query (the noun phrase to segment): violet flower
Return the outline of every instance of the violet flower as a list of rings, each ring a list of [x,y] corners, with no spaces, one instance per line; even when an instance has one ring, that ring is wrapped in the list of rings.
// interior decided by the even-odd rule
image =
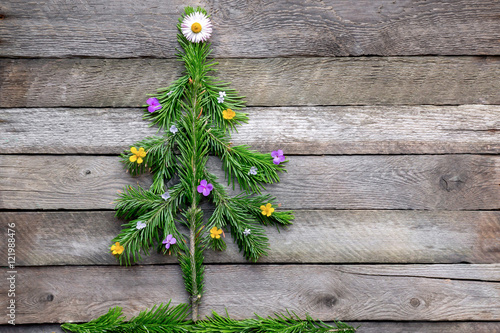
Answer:
[[[161,109],[162,107],[157,98],[149,98],[146,103],[150,106],[148,106],[148,110],[151,114],[152,113],[156,111]]]
[[[249,171],[248,174],[251,175],[256,175],[258,170],[257,167],[253,166],[252,166]]]
[[[165,193],[161,195],[161,196],[165,201],[169,199],[171,197],[168,191],[165,192]]]
[[[285,156],[284,158],[283,152],[282,150],[278,150],[276,151],[272,151],[271,155],[273,158],[273,162],[275,165],[279,165],[281,162],[285,161]]]
[[[204,179],[200,181],[200,185],[197,187],[197,191],[205,196],[208,196],[213,189],[213,185],[210,183],[206,183],[208,182]]]
[[[178,133],[178,128],[174,125],[172,125],[169,130],[169,131],[175,135],[176,133],[177,131]]]
[[[165,240],[163,240],[162,244],[165,244],[165,248],[168,249],[171,247],[169,246],[176,244],[176,239],[172,236],[174,235],[168,234]]]

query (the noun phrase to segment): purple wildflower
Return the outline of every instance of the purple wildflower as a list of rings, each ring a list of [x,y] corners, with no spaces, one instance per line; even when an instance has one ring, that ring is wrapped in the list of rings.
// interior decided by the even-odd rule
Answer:
[[[169,246],[176,244],[176,239],[172,236],[174,235],[168,234],[165,240],[163,240],[162,244],[165,244],[165,248],[168,249],[171,247]]]
[[[145,228],[147,226],[145,222],[141,221],[138,221],[136,225],[136,229],[140,230]]]
[[[177,131],[178,133],[178,128],[174,125],[172,125],[169,130],[171,130],[169,131],[175,135],[176,133]]]
[[[168,191],[165,192],[165,193],[160,196],[165,200],[167,200],[171,197]]]
[[[213,185],[210,183],[206,183],[208,182],[204,179],[200,181],[200,185],[197,187],[197,191],[205,196],[208,196],[213,189]]]
[[[281,162],[285,161],[285,156],[284,158],[283,152],[282,150],[278,150],[276,151],[272,151],[271,155],[273,158],[273,162],[275,165],[279,165]]]
[[[253,166],[252,166],[249,171],[248,174],[251,175],[257,175],[257,171],[258,171],[257,167]]]
[[[152,113],[156,111],[161,109],[162,107],[157,98],[149,98],[147,101],[148,106],[148,110],[151,114]]]

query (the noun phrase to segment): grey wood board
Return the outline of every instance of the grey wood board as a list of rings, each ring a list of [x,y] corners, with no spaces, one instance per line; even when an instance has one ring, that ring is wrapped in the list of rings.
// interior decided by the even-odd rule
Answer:
[[[271,151],[280,148],[289,154],[413,154],[500,153],[499,135],[500,131],[500,107],[486,105],[424,106],[349,106],[327,107],[253,107],[244,109],[250,116],[249,123],[239,127],[238,132],[231,135],[233,144],[247,144],[260,151]],[[149,127],[149,122],[142,120],[142,110],[135,108],[18,108],[14,109],[0,109],[0,142],[3,146],[1,153],[44,154],[118,154],[146,136],[161,134],[156,127]]]
[[[270,246],[268,255],[259,259],[259,263],[457,263],[461,262],[476,263],[500,263],[500,211],[357,211],[297,210],[293,226],[278,231],[274,228],[266,228]],[[114,217],[114,212],[5,212],[0,215],[0,232],[7,234],[8,225],[14,223],[16,235],[16,266],[67,265],[118,265],[117,261],[109,252],[111,241],[120,231],[123,220]],[[205,251],[205,263],[246,263],[233,240],[229,230],[225,230],[228,247],[224,252]],[[175,257],[158,254],[153,250],[150,256],[143,256],[138,264],[178,263]],[[0,253],[7,253],[7,242],[0,244]],[[209,211],[204,214],[206,219],[213,212]]]
[[[500,7],[497,2],[485,0],[409,1],[366,0],[358,1],[275,1],[227,0],[221,1],[208,0],[189,2],[192,6],[203,5],[212,16],[214,28],[211,40],[217,56],[222,57],[334,56],[363,55],[457,55],[472,54],[477,55],[500,54],[499,34],[500,28]],[[45,57],[85,56],[119,58],[126,57],[173,57],[178,46],[175,35],[177,21],[186,3],[180,0],[138,2],[131,0],[61,2],[57,1],[31,2],[9,0],[3,2],[1,7],[0,34],[3,40],[0,56]]]
[[[387,333],[467,333],[471,332],[478,333],[500,333],[500,322],[395,322],[374,321],[370,322],[348,322],[354,327],[359,327],[356,333],[378,333],[382,332]],[[59,324],[27,324],[23,325],[0,325],[0,333],[66,333],[61,329]]]
[[[275,196],[282,208],[291,209],[404,209],[437,210],[491,210],[500,208],[500,157],[487,155],[355,155],[351,156],[291,156],[287,165],[288,173],[280,174],[281,182],[267,186],[267,191]],[[150,177],[146,174],[135,178],[126,173],[117,156],[25,155],[2,155],[0,161],[0,209],[111,209],[119,191],[126,186],[139,184],[143,186],[150,184]],[[207,168],[218,176],[222,184],[227,184],[223,177],[222,165],[218,159],[210,158]],[[230,194],[239,192],[229,189]]]
[[[500,58],[496,57],[377,57],[329,58],[221,59],[217,75],[245,96],[249,106],[347,105],[434,104],[500,104]],[[172,59],[5,59],[0,59],[0,106],[5,107],[136,107],[144,105],[148,94],[154,93],[159,88],[167,86],[182,73],[182,64]]]
[[[496,264],[484,265],[385,265],[383,275],[379,274],[380,266],[318,265],[226,265],[205,266],[205,291],[200,309],[200,316],[208,315],[212,309],[223,314],[226,308],[234,319],[250,318],[255,313],[265,316],[288,309],[303,317],[307,313],[320,320],[357,320],[474,321],[479,320],[500,321],[500,266]],[[188,301],[179,267],[155,265],[151,266],[117,267],[82,266],[42,267],[18,267],[16,279],[16,323],[47,323],[89,320],[105,313],[109,307],[122,306],[126,315],[130,315],[170,299],[175,304]],[[419,267],[426,272],[423,276],[412,276],[412,269]],[[0,301],[0,306],[4,309],[8,300],[5,296]],[[2,284],[0,291],[5,295],[7,286]],[[8,317],[2,316],[0,323],[5,324]]]

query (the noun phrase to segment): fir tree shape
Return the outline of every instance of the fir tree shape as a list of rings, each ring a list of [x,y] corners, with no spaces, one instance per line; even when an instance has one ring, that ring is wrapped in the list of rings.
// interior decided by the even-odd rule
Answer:
[[[248,120],[247,114],[240,111],[245,104],[235,90],[213,76],[217,63],[210,59],[210,43],[206,42],[213,30],[205,9],[187,7],[179,20],[177,38],[181,48],[177,56],[185,68],[183,75],[166,88],[160,89],[148,99],[144,117],[164,135],[144,138],[121,155],[121,159],[129,173],[134,176],[148,172],[152,173],[152,184],[148,189],[129,186],[118,196],[115,215],[129,220],[114,240],[111,250],[121,264],[129,265],[141,259],[141,252],[147,254],[155,245],[162,253],[178,256],[186,290],[190,296],[190,305],[183,304],[173,307],[160,305],[126,322],[119,308],[111,309],[107,314],[86,324],[64,324],[63,328],[75,332],[294,332],[354,332],[352,328],[340,322],[334,327],[308,318],[302,320],[293,313],[277,314],[275,318],[261,318],[238,321],[213,313],[211,317],[198,321],[198,306],[203,297],[204,249],[224,251],[226,247],[224,231],[228,231],[244,257],[253,262],[266,255],[269,247],[265,226],[281,227],[291,224],[294,212],[278,210],[276,199],[272,195],[262,193],[266,184],[279,183],[279,173],[284,172],[285,157],[279,148],[271,153],[260,153],[245,145],[232,145],[229,135]],[[228,187],[239,190],[239,194],[231,195],[206,165],[210,158],[220,158]],[[212,204],[213,213],[201,210],[201,204],[208,201]],[[179,231],[181,225],[187,226],[188,234]],[[186,321],[189,311],[193,320]]]
[[[127,187],[117,200],[116,215],[130,220],[113,241],[120,250],[118,257],[121,263],[129,264],[140,259],[141,250],[147,253],[156,241],[161,251],[177,255],[182,271],[186,288],[191,296],[193,320],[197,319],[197,306],[203,294],[203,252],[206,247],[223,251],[226,247],[224,230],[228,230],[245,258],[254,262],[267,253],[268,243],[264,226],[281,226],[290,224],[293,217],[292,211],[277,211],[275,197],[261,194],[265,184],[271,184],[279,181],[279,173],[284,171],[282,152],[271,154],[257,152],[244,145],[233,146],[230,141],[230,132],[248,120],[247,114],[239,111],[244,105],[240,96],[226,84],[210,75],[217,63],[208,58],[211,44],[191,42],[181,33],[177,36],[181,47],[178,57],[184,64],[185,70],[184,75],[149,99],[144,118],[164,132],[162,136],[148,137],[132,146],[130,150],[120,155],[127,169],[134,176],[151,170],[153,181],[150,189]],[[228,184],[235,188],[237,184],[242,192],[231,197],[227,190],[206,167],[211,154],[221,159]],[[179,21],[178,28],[189,17],[201,14],[206,17],[206,12],[200,8],[194,9],[188,7]],[[209,213],[200,209],[200,202],[209,200],[216,207],[208,220],[202,218]],[[190,231],[187,235],[179,231],[179,224],[185,224]]]

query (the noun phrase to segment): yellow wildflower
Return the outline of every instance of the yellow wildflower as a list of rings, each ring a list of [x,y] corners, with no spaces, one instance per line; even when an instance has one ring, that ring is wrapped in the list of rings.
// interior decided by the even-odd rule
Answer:
[[[130,162],[136,162],[136,160],[138,164],[141,164],[143,161],[143,159],[146,155],[146,153],[142,147],[138,150],[134,147],[132,147],[131,150],[130,150],[133,155],[129,157]]]
[[[223,233],[222,229],[218,229],[217,227],[213,227],[210,231],[210,235],[212,239],[213,238],[219,239],[221,236],[219,235]]]
[[[265,207],[264,205],[260,206],[261,211],[262,209],[262,214],[267,216],[269,217],[273,213],[275,209],[273,208],[272,207],[271,203],[267,203],[267,204]]]
[[[223,117],[224,119],[228,119],[229,120],[234,118],[236,114],[235,113],[234,111],[228,108],[228,109],[223,111]]]
[[[119,255],[124,251],[124,247],[119,244],[121,243],[117,242],[113,245],[112,245],[110,249],[111,249],[113,255]]]

